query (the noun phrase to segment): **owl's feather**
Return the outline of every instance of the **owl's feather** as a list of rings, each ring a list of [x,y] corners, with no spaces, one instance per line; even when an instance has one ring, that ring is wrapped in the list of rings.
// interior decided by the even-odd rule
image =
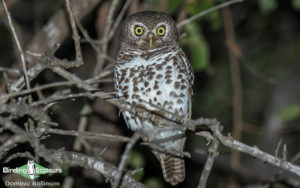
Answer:
[[[160,162],[163,174],[165,180],[173,185],[175,185],[181,182],[185,179],[185,166],[184,161],[182,158],[174,157],[168,155],[164,158],[162,158],[159,160]]]

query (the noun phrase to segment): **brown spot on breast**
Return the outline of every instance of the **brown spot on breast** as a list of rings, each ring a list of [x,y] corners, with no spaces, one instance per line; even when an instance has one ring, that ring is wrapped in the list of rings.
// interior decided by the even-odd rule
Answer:
[[[133,87],[133,91],[136,92],[140,91],[139,90],[138,87],[134,86],[136,87]]]
[[[162,70],[162,66],[161,65],[157,65],[154,67],[158,70]]]
[[[169,79],[165,82],[168,84],[169,84],[173,81],[170,79]]]
[[[161,73],[160,75],[159,73],[156,77],[156,79],[161,79],[162,77]]]
[[[157,73],[154,72],[150,72],[150,76],[152,77]]]
[[[145,82],[144,85],[146,87],[150,86],[149,85],[149,82]]]
[[[133,82],[137,82],[138,81],[138,77],[134,77],[133,80]]]
[[[180,96],[180,97],[184,98],[182,97],[185,97],[185,94],[181,93]]]
[[[185,70],[184,69],[180,69],[179,72],[180,73],[185,73]]]
[[[125,75],[127,73],[127,69],[122,69],[121,71],[122,75]]]
[[[171,61],[170,60],[171,55],[169,55],[165,58],[165,62]]]
[[[128,83],[129,82],[129,78],[126,78],[125,81],[125,83]]]
[[[123,54],[121,57],[122,60],[127,61],[132,59],[133,58],[133,54]]]
[[[130,86],[127,85],[123,87],[123,90],[128,90],[128,87]]]
[[[172,90],[169,94],[170,97],[174,97],[177,98],[178,97],[176,93],[173,91]]]
[[[153,71],[153,67],[149,67],[147,70],[149,71],[147,72],[152,72]]]
[[[154,85],[153,89],[156,90],[160,89],[159,88],[159,86],[158,85]]]
[[[141,66],[138,66],[138,70],[142,70],[143,68],[142,64]]]
[[[121,78],[119,82],[122,83],[125,79],[125,75],[123,76],[121,76]]]
[[[170,70],[166,71],[166,74],[172,74],[172,72],[173,71]]]
[[[160,95],[161,93],[161,91],[157,91],[157,95]]]
[[[163,66],[167,65],[168,61],[166,60],[162,63],[160,64]]]
[[[165,75],[165,79],[169,79],[173,76],[170,75]]]
[[[182,85],[180,89],[183,90],[187,88],[185,85]]]
[[[177,79],[181,79],[183,77],[182,74],[179,74],[177,77]]]
[[[169,69],[172,69],[172,66],[168,66],[165,68]]]
[[[130,67],[130,72],[136,72],[135,68],[133,66],[131,69]]]
[[[128,93],[125,93],[124,95],[125,99],[129,99],[129,97]]]
[[[157,98],[155,96],[154,98],[154,102],[157,102]]]
[[[141,77],[145,76],[144,75],[144,72],[142,71],[141,71],[138,76]]]
[[[173,67],[174,66],[178,65],[178,61],[177,58],[175,58],[173,63]]]
[[[177,90],[180,86],[180,82],[175,82],[174,85],[174,86]]]

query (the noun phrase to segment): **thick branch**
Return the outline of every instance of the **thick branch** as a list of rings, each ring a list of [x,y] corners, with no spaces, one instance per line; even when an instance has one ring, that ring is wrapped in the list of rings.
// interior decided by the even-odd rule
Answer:
[[[84,168],[91,169],[93,169],[102,174],[112,185],[116,179],[118,172],[117,168],[113,165],[103,160],[98,159],[79,153],[61,150],[57,150],[47,149],[44,147],[40,147],[40,153],[39,155],[50,162],[53,162],[53,160],[61,164],[68,164],[74,166],[80,166]],[[130,173],[126,173],[123,177],[121,184],[121,187],[138,188],[144,188],[145,186],[132,177]]]

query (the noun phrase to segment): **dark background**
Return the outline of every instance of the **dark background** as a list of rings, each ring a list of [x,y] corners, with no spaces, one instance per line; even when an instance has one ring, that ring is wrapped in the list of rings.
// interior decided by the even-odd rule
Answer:
[[[182,47],[192,63],[195,73],[193,108],[193,118],[203,117],[216,118],[224,125],[224,135],[230,133],[235,138],[251,146],[255,146],[273,155],[280,139],[287,147],[287,159],[300,166],[300,131],[300,12],[300,0],[247,0],[231,6],[226,10],[217,10],[186,25],[180,29]],[[232,150],[221,145],[213,170],[208,180],[208,187],[300,187],[300,178],[285,172],[250,156],[242,154],[238,159],[240,163],[237,168],[230,161]],[[77,130],[81,110],[85,104],[91,106],[91,111],[88,115],[87,131],[131,136],[132,132],[127,129],[122,117],[118,117],[118,109],[100,99],[90,100],[85,98],[61,101],[49,109],[48,113],[53,121],[59,123],[59,129]],[[58,11],[63,10],[63,14],[67,15],[64,0],[13,0],[7,2],[23,48],[28,49],[34,38],[45,26]],[[124,17],[141,10],[157,10],[167,12],[178,22],[216,5],[224,1],[210,0],[147,0],[143,1],[133,0]],[[127,169],[145,168],[134,176],[149,187],[172,187],[163,180],[160,167],[158,162],[147,147],[136,145],[131,152]],[[207,155],[207,140],[188,132],[186,150],[192,154],[191,159],[186,159],[186,180],[176,187],[196,187]],[[7,18],[1,5],[0,8],[0,67],[21,69],[18,53],[7,23]],[[41,179],[63,182],[66,177],[74,177],[73,187],[109,187],[101,176],[93,171],[65,165],[63,175],[43,176]],[[88,140],[88,147],[82,147],[79,151],[88,155],[103,158],[117,166],[124,147],[123,143],[100,140]],[[90,36],[96,40],[101,38],[110,2],[102,0],[98,3],[80,21]],[[88,43],[82,41],[84,65],[69,70],[83,79],[91,78],[94,70],[97,54]],[[74,137],[52,135],[42,142],[50,148],[58,149],[62,147],[73,152]],[[70,32],[62,37],[60,48],[55,52],[56,57],[73,60],[75,56],[74,45]],[[45,70],[31,82],[31,87],[64,80],[49,70]],[[107,53],[110,58],[115,59],[119,45],[118,33],[116,33],[109,43]],[[235,109],[241,107],[240,128],[242,135],[239,139],[234,135],[235,123],[233,115]],[[104,83],[99,84],[99,90],[113,93],[113,74],[109,74]],[[4,79],[4,71],[0,71],[0,92],[5,92],[5,84],[19,77],[7,72],[8,80]],[[29,144],[20,144],[8,153],[6,157],[21,151],[34,152]],[[18,157],[2,166],[17,167],[27,163],[27,158]],[[47,97],[59,90],[69,88],[74,92],[79,92],[76,87],[68,86],[44,90],[43,95]],[[231,52],[240,72],[233,78],[231,68],[233,61],[228,57]],[[230,35],[235,37],[235,41],[229,41],[225,26],[231,25],[234,32]],[[242,100],[233,106],[234,94],[236,90],[241,91]],[[0,136],[0,144],[9,137],[10,132],[3,132]],[[239,79],[241,83],[239,89],[233,86],[233,79]],[[41,40],[37,45],[44,46],[51,41]],[[114,62],[106,60],[104,67],[111,66]],[[115,19],[123,5],[122,3],[116,10]],[[49,49],[39,48],[46,53],[54,53]],[[51,167],[45,161],[41,160],[40,165]],[[12,178],[7,175],[2,177],[2,181]],[[63,26],[70,31],[69,22]],[[32,100],[37,100],[39,96],[35,93]],[[282,148],[278,154],[282,158]],[[22,119],[18,122],[22,125]]]

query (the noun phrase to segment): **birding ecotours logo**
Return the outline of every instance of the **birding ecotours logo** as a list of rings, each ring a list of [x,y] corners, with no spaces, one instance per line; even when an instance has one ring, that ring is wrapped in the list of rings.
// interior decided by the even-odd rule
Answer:
[[[27,173],[26,176],[22,175],[25,177],[28,176],[29,174],[30,179],[33,180],[39,176],[35,177],[35,166],[34,161],[28,160],[27,167],[27,171],[28,175]],[[26,166],[25,164],[24,166]]]
[[[38,164],[34,164],[36,163],[32,160],[28,160],[27,164],[23,165],[23,166],[12,169],[8,167],[4,167],[3,169],[3,173],[14,173],[19,174],[26,178],[33,180],[39,177],[40,177],[40,175],[52,173],[62,173],[62,169],[52,169],[46,168]]]

